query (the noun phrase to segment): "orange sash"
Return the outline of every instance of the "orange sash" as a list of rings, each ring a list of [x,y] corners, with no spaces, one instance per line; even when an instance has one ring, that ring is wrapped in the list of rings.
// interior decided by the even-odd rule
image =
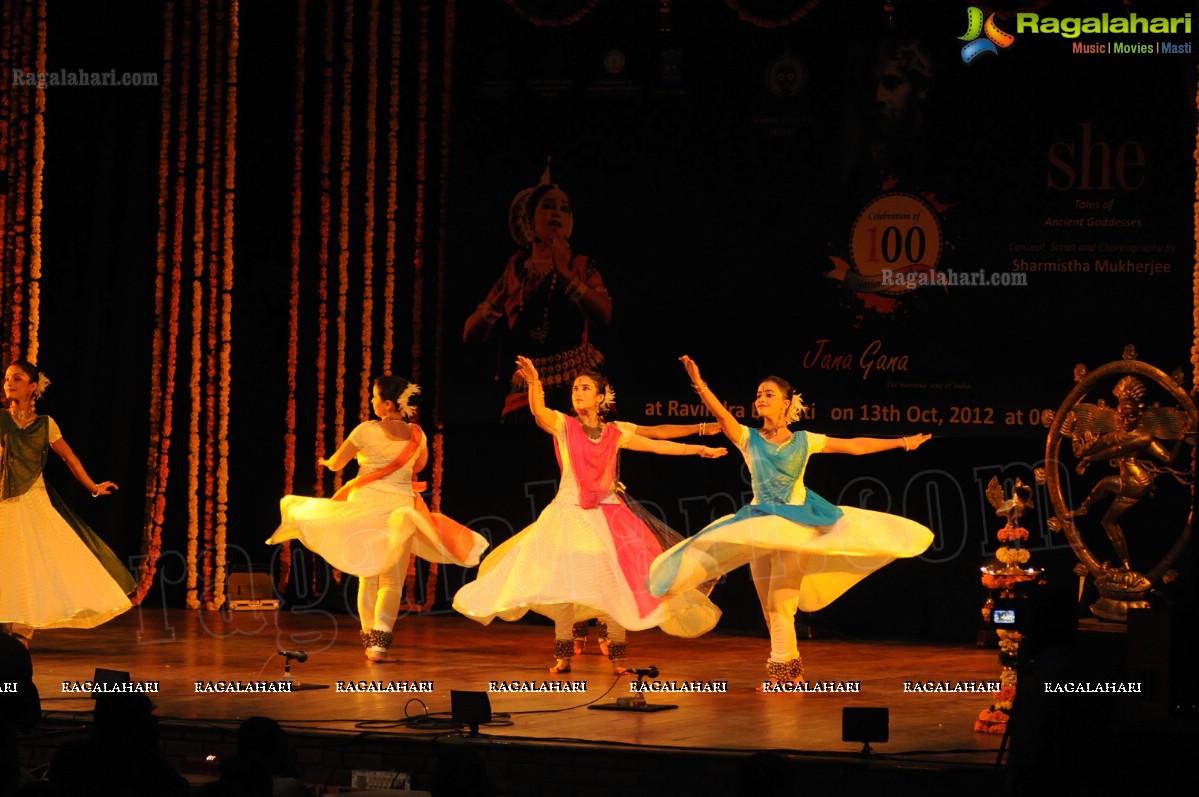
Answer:
[[[474,534],[470,529],[439,513],[431,513],[420,494],[427,487],[423,482],[412,481],[414,508],[436,531],[443,547],[461,564],[469,562],[474,546]],[[345,501],[354,490],[393,473],[416,456],[423,438],[423,432],[419,426],[411,425],[412,433],[407,445],[393,461],[384,467],[366,474],[361,474],[344,485],[333,495],[332,500]]]

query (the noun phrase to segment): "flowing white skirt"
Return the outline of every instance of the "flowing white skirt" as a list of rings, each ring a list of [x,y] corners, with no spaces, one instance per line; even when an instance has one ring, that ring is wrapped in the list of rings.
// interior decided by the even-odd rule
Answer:
[[[654,603],[653,607],[640,606],[619,564],[613,540],[602,508],[583,509],[571,500],[554,500],[531,525],[493,550],[481,565],[477,579],[458,590],[453,603],[455,610],[485,625],[497,618],[513,622],[532,610],[552,618],[556,615],[550,607],[573,604],[576,622],[606,615],[629,631],[660,627],[668,634],[694,638],[713,628],[721,612],[700,590],[689,590]],[[651,551],[645,559],[646,567],[657,551]]]
[[[25,625],[37,629],[65,628],[93,628],[130,609],[132,604],[118,584],[65,520],[51,505],[44,481],[40,477],[26,493],[0,502],[0,558],[4,574],[0,579],[0,622]]]
[[[459,558],[446,547],[435,525],[415,508],[412,495],[367,485],[353,492],[347,501],[287,495],[280,502],[282,523],[266,542],[272,545],[296,538],[340,571],[363,577],[375,576],[391,570],[400,559],[411,553],[427,561],[474,567],[489,544],[481,535],[471,532],[471,550],[465,558]]]
[[[799,585],[799,611],[811,612],[826,607],[860,581],[897,558],[917,557],[933,542],[933,533],[921,524],[896,515],[842,506],[843,516],[830,526],[816,527],[800,524],[773,514],[734,520],[723,518],[659,556],[651,566],[650,585],[652,594],[670,594],[691,589],[765,556],[773,556],[772,578],[788,578]]]

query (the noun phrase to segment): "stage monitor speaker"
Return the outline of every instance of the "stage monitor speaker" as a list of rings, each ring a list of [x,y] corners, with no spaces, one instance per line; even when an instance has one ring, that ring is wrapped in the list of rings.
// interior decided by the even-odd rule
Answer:
[[[115,691],[120,688],[122,684],[128,684],[132,682],[131,675],[128,671],[120,671],[102,668],[96,668],[93,679],[93,683],[96,687],[92,693],[94,699],[98,692]]]
[[[452,718],[455,722],[459,722],[469,725],[471,736],[477,736],[479,725],[489,723],[492,719],[490,702],[487,693],[456,690],[451,690],[451,710]]]
[[[843,707],[842,716],[842,740],[862,742],[864,746],[862,752],[870,752],[870,742],[886,742],[889,738],[889,709],[885,707]]]
[[[245,572],[231,572],[228,578],[226,595],[229,608],[235,611],[262,610],[277,610],[281,603],[276,597],[274,586],[270,573],[264,570],[249,570]]]

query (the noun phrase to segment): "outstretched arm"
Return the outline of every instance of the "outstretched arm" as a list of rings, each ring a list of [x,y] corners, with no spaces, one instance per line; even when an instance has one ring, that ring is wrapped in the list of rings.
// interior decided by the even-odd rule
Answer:
[[[823,449],[823,453],[839,453],[855,455],[868,454],[897,449],[914,450],[930,439],[933,435],[927,434],[918,434],[899,438],[874,438],[868,437],[846,438],[837,438],[829,437]]]
[[[683,444],[670,441],[647,438],[634,433],[628,437],[625,443],[625,447],[632,450],[675,456],[697,455],[706,458],[717,458],[723,456],[727,453],[727,449],[723,447],[716,448],[693,444]]]
[[[527,382],[529,407],[539,427],[552,434],[555,432],[556,417],[554,412],[546,407],[544,399],[544,390],[533,362],[528,357],[518,356],[516,360],[517,368],[517,374]]]
[[[346,439],[332,456],[318,460],[319,464],[333,471],[341,471],[349,462],[355,458],[359,450],[357,446],[348,439]]]
[[[735,443],[740,432],[740,425],[733,416],[717,398],[700,376],[698,365],[688,356],[684,355],[680,360],[687,372],[692,384],[700,398],[708,409],[716,418],[721,429],[728,438]]]
[[[668,440],[696,434],[704,436],[717,434],[721,429],[720,425],[714,422],[703,422],[694,424],[679,424],[637,425],[636,434],[651,439]]]
[[[95,497],[112,493],[118,489],[117,485],[111,481],[95,482],[87,473],[81,462],[67,443],[64,438],[60,437],[49,445],[61,457],[77,481]]]

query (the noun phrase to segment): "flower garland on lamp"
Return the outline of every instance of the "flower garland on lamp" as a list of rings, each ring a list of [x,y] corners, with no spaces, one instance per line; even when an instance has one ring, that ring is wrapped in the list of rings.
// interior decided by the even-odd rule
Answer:
[[[296,39],[293,146],[292,220],[287,369],[287,399],[285,417],[284,452],[284,494],[294,494],[297,412],[296,399],[298,360],[301,244],[302,226],[304,111],[305,70],[307,25],[307,0],[301,0],[297,6],[297,26]],[[292,548],[290,542],[280,546],[280,567],[277,584],[278,593],[284,594],[290,582],[292,561]]]
[[[163,15],[163,65],[161,93],[161,114],[158,193],[158,222],[156,238],[155,299],[155,323],[152,335],[149,422],[151,440],[148,454],[143,539],[143,559],[133,603],[140,604],[152,584],[161,550],[161,537],[165,500],[165,486],[168,463],[165,448],[169,446],[169,423],[164,422],[163,379],[164,317],[167,313],[165,295],[167,283],[168,209],[170,198],[170,158],[173,62],[174,58],[174,1],[166,0]]]
[[[1001,546],[997,549],[994,562],[982,567],[982,585],[993,593],[986,601],[982,610],[983,620],[989,624],[995,623],[996,597],[1003,602],[1018,597],[1015,589],[1021,584],[1033,581],[1041,575],[1040,569],[1026,567],[1031,553],[1021,545],[1029,539],[1029,532],[1018,525],[1018,519],[1024,508],[1017,493],[1023,486],[1018,479],[1010,502],[997,504],[995,500],[1003,498],[997,479],[993,479],[987,490],[988,498],[1000,509],[999,514],[1007,513],[1007,524],[996,533]],[[1006,729],[1017,687],[1017,657],[1022,634],[1014,628],[997,628],[996,632],[1000,648],[999,659],[1001,665],[1000,690],[994,694],[990,707],[980,712],[974,724],[974,732],[989,734],[1003,734]]]

